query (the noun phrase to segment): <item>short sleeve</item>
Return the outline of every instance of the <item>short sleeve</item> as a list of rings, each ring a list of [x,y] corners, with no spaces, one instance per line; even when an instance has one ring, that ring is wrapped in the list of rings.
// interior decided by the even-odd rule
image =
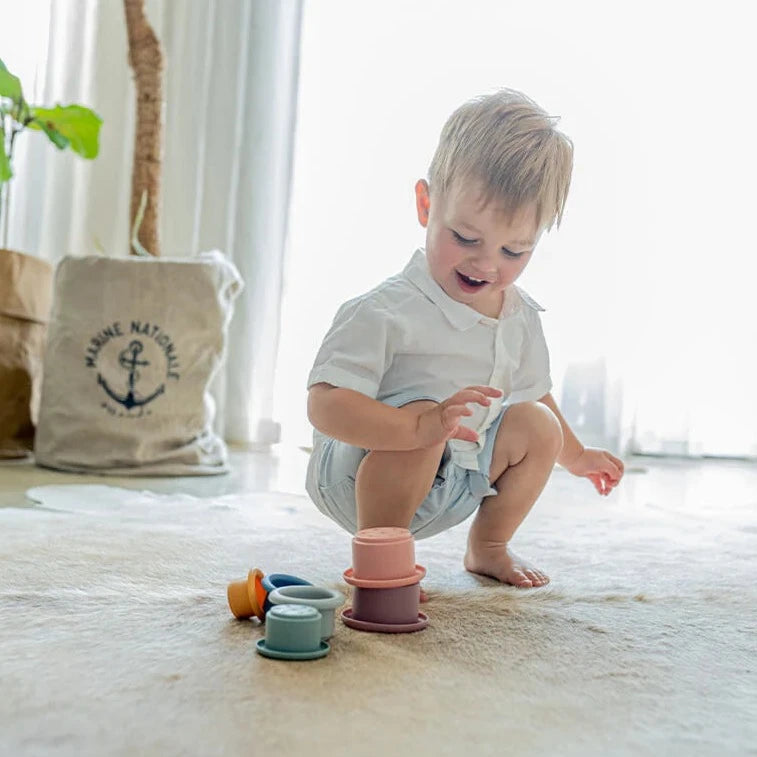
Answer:
[[[307,382],[308,389],[315,384],[325,382],[338,387],[352,389],[372,398],[376,398],[382,378],[391,362],[393,350],[391,343],[392,324],[390,311],[374,299],[361,298],[344,304],[339,310],[317,354]]]
[[[512,392],[507,400],[508,404],[538,400],[551,390],[552,384],[548,349],[544,335],[540,317],[538,312],[530,307],[524,308],[525,332],[519,364],[513,373]]]

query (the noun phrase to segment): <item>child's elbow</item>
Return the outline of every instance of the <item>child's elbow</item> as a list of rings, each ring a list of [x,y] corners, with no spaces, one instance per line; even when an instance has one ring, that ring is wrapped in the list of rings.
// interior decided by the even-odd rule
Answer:
[[[313,427],[322,432],[326,413],[325,402],[328,393],[335,387],[326,383],[320,383],[312,386],[308,391],[307,410],[307,416],[309,421]]]

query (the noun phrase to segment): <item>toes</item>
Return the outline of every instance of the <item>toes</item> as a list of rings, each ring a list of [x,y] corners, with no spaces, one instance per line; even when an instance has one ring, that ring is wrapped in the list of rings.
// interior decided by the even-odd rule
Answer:
[[[549,578],[545,574],[538,570],[534,569],[524,569],[524,573],[531,582],[534,587],[540,587],[547,584],[549,582]]]
[[[543,586],[549,583],[550,580],[548,576],[540,571],[535,571],[538,577],[539,581],[537,585],[539,586]]]
[[[523,571],[516,569],[513,573],[511,583],[516,586],[520,588],[530,588],[534,585],[532,579],[527,576]]]

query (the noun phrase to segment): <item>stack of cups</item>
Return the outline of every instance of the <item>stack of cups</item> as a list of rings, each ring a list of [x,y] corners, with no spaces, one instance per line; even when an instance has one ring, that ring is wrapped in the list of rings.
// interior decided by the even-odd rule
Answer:
[[[348,626],[358,630],[389,633],[399,633],[423,630],[428,624],[428,617],[419,611],[420,591],[420,581],[425,575],[425,568],[415,563],[415,546],[413,537],[409,530],[402,528],[381,527],[359,530],[352,539],[352,567],[343,573],[345,581],[354,587],[352,594],[353,605],[342,613],[342,620]]]

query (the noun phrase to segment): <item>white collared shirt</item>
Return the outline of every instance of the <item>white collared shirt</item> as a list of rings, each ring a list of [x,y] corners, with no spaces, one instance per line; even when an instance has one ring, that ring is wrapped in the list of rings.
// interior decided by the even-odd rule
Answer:
[[[503,400],[494,399],[489,407],[471,404],[474,415],[462,419],[463,424],[479,432],[479,442],[451,440],[452,460],[465,468],[478,471],[477,456],[484,444],[484,433],[503,405],[540,399],[552,388],[548,353],[539,314],[543,309],[520,288],[512,284],[506,289],[501,313],[497,319],[482,315],[469,306],[452,299],[431,276],[424,250],[418,249],[402,272],[388,279],[372,290],[347,302],[340,307],[317,355],[307,383],[308,388],[320,382],[351,389],[396,407],[416,399],[431,399],[440,403],[468,385],[489,385],[503,390]],[[317,430],[314,437],[316,445],[322,436]]]

